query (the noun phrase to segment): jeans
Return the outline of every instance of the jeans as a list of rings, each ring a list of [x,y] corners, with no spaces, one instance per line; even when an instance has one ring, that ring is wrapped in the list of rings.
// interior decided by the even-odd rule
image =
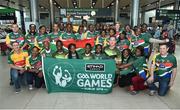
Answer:
[[[28,85],[33,85],[33,80],[35,80],[35,86],[36,88],[40,88],[42,85],[44,81],[42,76],[42,78],[41,78],[36,75],[36,73],[30,72],[28,72],[27,75],[27,81]]]
[[[165,96],[167,93],[169,89],[169,87],[170,77],[160,77],[155,74],[154,75],[154,82],[150,84],[148,84],[149,88],[149,90],[153,90],[158,91],[158,95],[161,96]],[[157,81],[159,83],[159,87],[158,88],[155,84]]]
[[[21,74],[18,73],[20,72],[16,69],[11,68],[10,73],[10,75],[15,86],[15,89],[20,89],[21,88],[21,84],[25,85],[26,84],[25,80],[26,80],[25,76],[25,72]]]

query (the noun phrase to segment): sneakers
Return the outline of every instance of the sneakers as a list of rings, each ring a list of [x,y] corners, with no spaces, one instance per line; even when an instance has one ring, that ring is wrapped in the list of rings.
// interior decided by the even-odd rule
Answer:
[[[31,85],[29,85],[29,90],[33,90],[33,86]]]
[[[150,96],[154,96],[156,93],[156,91],[154,90],[150,90],[149,93]]]
[[[135,95],[139,93],[138,91],[133,91],[135,90],[131,91],[130,92],[131,95]]]
[[[16,89],[15,92],[17,94],[21,91],[20,87],[19,89]]]

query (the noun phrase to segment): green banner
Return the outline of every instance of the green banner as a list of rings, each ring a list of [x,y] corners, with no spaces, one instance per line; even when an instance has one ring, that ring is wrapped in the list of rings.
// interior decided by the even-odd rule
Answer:
[[[115,75],[115,61],[113,60],[90,60],[70,59],[61,59],[47,58],[43,58],[43,72],[46,85],[46,86],[48,93],[55,92],[83,92],[92,93],[103,94],[110,93],[112,90],[113,82]]]

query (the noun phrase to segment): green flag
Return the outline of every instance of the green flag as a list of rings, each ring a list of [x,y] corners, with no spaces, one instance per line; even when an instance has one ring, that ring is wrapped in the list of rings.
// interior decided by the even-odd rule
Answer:
[[[46,86],[48,93],[55,92],[81,92],[94,93],[101,94],[110,93],[112,90],[113,83],[115,74],[115,69],[116,65],[114,60],[90,60],[70,59],[61,59],[47,58],[43,58],[43,72],[46,85]]]

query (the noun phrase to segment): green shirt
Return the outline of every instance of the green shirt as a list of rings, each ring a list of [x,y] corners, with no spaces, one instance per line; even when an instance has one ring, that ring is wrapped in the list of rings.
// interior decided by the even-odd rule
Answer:
[[[175,68],[177,68],[177,61],[175,56],[171,54],[169,54],[165,57],[162,57],[160,54],[156,56],[155,61],[156,62],[154,62],[158,70],[156,72],[157,75],[161,77],[166,76],[168,76],[169,73],[169,78],[170,76],[169,72],[170,73],[172,73],[172,69]]]
[[[91,38],[96,36],[97,34],[94,32],[87,31],[87,37],[85,38]]]
[[[63,34],[63,33],[59,31],[56,35],[54,32],[53,32],[48,35],[50,39],[51,43],[55,44],[58,39],[59,41],[59,39]]]
[[[76,37],[73,33],[69,33],[65,32],[62,36],[62,39],[76,39]]]
[[[52,57],[54,52],[52,49],[46,50],[47,49],[42,49],[41,54],[45,54],[46,57]]]
[[[103,54],[94,54],[94,58],[95,60],[99,60],[106,59],[108,57],[106,55],[102,53]]]
[[[37,33],[28,33],[25,37],[27,41],[29,46],[30,46],[30,50],[34,47],[35,39],[35,37],[39,34]]]
[[[117,44],[117,48],[121,51],[125,50],[123,49],[128,49],[130,45],[130,42],[126,39],[122,40],[120,40]]]
[[[35,68],[39,70],[42,70],[42,59],[40,55],[39,54],[36,58],[32,58],[32,56],[29,56],[29,60],[28,58],[30,68]]]
[[[55,58],[64,59],[66,59],[66,55],[68,55],[63,51],[61,52],[56,52],[52,54],[54,55],[51,55]]]
[[[42,35],[38,34],[35,39],[37,41],[37,45],[41,48],[43,47],[43,43],[45,40],[49,40],[48,34],[44,34]]]
[[[133,67],[131,66],[127,68],[125,68],[120,70],[120,75],[126,75],[133,72]],[[130,63],[134,61],[134,58],[130,56],[128,58],[124,58],[122,61],[122,64],[126,64]]]
[[[18,42],[19,43],[21,47],[27,42],[24,35],[20,33],[14,33],[13,32],[9,33],[6,37],[6,44],[9,44],[13,42]]]
[[[82,59],[86,60],[90,60],[94,59],[94,55],[91,53],[88,55],[86,55],[85,52],[82,56],[81,55]]]
[[[136,57],[132,65],[133,65],[133,66],[135,70],[135,72],[139,73],[140,71],[145,70],[143,68],[145,67],[142,65],[146,64],[146,60],[144,56],[138,56],[140,57]]]
[[[81,40],[84,38],[86,33],[81,33],[83,34],[77,33],[75,34],[76,38],[76,39]]]
[[[108,45],[107,48],[106,46],[104,51],[106,55],[109,59],[115,59],[119,61],[121,61],[121,54],[119,50],[115,47],[114,49],[110,49]]]

